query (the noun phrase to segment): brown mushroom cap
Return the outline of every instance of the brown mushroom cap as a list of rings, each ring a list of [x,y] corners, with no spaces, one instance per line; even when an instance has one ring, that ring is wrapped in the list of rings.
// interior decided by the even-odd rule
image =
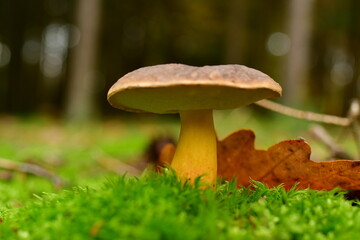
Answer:
[[[226,65],[195,67],[182,64],[165,64],[141,68],[127,74],[118,80],[111,88],[108,93],[108,100],[112,106],[124,110],[135,112],[174,113],[185,110],[212,109],[230,109],[235,108],[255,102],[265,98],[276,97],[281,96],[281,89],[280,85],[267,75],[257,70],[240,65]]]

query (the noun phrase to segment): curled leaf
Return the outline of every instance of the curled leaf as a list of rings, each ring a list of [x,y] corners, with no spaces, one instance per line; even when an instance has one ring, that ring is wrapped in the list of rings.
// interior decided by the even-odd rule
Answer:
[[[238,186],[245,186],[249,185],[251,179],[262,182],[271,187],[277,186],[282,183],[286,189],[290,189],[294,184],[298,183],[298,189],[309,188],[317,190],[329,190],[338,187],[344,189],[360,190],[360,161],[344,160],[337,160],[322,162],[315,162],[310,159],[311,150],[309,145],[304,140],[287,140],[274,145],[267,150],[256,150],[254,147],[255,134],[250,130],[241,130],[232,134],[223,140],[218,142],[218,175],[223,177],[229,180],[236,177]]]
[[[174,156],[176,148],[174,144],[170,143],[166,143],[168,144],[164,145],[160,152],[158,161],[156,165],[156,170],[159,171],[159,167],[161,168],[170,165]]]
[[[238,186],[248,186],[252,180],[260,181],[270,187],[274,187],[283,184],[285,189],[289,189],[296,184],[299,189],[309,188],[317,190],[330,190],[338,187],[347,190],[360,190],[360,160],[356,161],[352,160],[337,160],[322,162],[315,162],[310,159],[311,149],[309,145],[303,140],[286,140],[272,146],[267,150],[258,150],[254,148],[255,134],[250,130],[239,130],[218,143],[218,176],[222,177],[227,180],[236,179]],[[159,161],[159,165],[170,164],[175,150],[175,146],[171,144],[163,148]]]

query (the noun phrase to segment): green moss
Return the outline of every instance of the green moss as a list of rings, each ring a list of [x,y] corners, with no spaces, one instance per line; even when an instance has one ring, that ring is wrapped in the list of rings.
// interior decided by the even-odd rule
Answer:
[[[48,168],[61,177],[68,180],[71,184],[66,189],[56,189],[48,179],[12,171],[12,178],[0,181],[0,239],[170,239],[277,239],[360,239],[360,209],[344,199],[341,193],[304,190],[292,190],[287,192],[281,187],[270,189],[260,183],[255,183],[252,190],[248,188],[237,189],[233,181],[218,185],[216,191],[181,185],[172,174],[156,175],[145,175],[139,178],[119,177],[98,165],[99,159],[108,157],[125,161],[138,159],[150,139],[166,129],[173,129],[163,123],[156,124],[118,121],[111,121],[78,127],[64,125],[60,123],[46,120],[25,121],[0,119],[0,157],[22,162],[34,161]],[[297,137],[307,130],[307,126],[302,126],[292,130],[298,123],[290,120],[274,121],[249,116],[247,121],[242,111],[241,116],[231,115],[231,119],[218,119],[219,132],[224,134],[245,126],[256,130],[258,147],[266,147],[283,139]]]
[[[104,185],[97,189],[79,187],[56,194],[42,194],[21,208],[8,208],[1,211],[2,222],[0,230],[1,236],[7,239],[356,239],[360,237],[360,208],[352,206],[352,203],[343,199],[342,194],[333,194],[336,192],[320,192],[309,190],[292,190],[287,192],[281,187],[270,189],[258,182],[254,183],[253,190],[249,188],[237,189],[233,182],[229,182],[219,185],[216,191],[187,185],[183,186],[177,181],[175,176],[171,174],[159,175],[151,174],[138,178],[121,177],[106,181]]]

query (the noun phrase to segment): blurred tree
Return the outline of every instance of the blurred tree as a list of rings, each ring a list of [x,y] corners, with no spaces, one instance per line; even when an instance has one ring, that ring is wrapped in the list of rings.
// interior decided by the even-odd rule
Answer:
[[[359,1],[355,0],[338,1],[334,0],[325,1],[316,1],[316,12],[313,24],[316,31],[314,31],[314,38],[312,50],[312,81],[307,84],[311,91],[310,93],[316,105],[320,103],[321,111],[336,114],[344,114],[348,111],[349,103],[353,97],[359,97],[359,68],[359,56],[360,52],[359,45],[359,39],[360,21],[359,16],[360,6]]]
[[[288,54],[287,65],[285,79],[283,86],[284,92],[284,99],[288,105],[296,105],[304,102],[307,85],[307,81],[309,76],[309,68],[310,54],[311,26],[314,2],[313,0],[291,0],[289,3],[289,35],[291,42],[290,52]]]
[[[244,64],[267,73],[283,85],[285,98],[293,105],[309,103],[322,111],[335,114],[345,111],[350,98],[359,96],[360,47],[360,2],[356,0],[330,0],[326,1],[304,0],[275,0],[271,1],[229,0],[152,0],[112,1],[90,0],[38,0],[28,1],[14,0],[10,1],[0,0],[0,44],[6,50],[0,51],[0,112],[15,113],[29,113],[41,110],[49,110],[62,113],[69,119],[76,120],[88,118],[96,112],[98,102],[102,110],[114,112],[106,100],[106,92],[117,79],[128,72],[143,66],[171,62],[179,62],[192,65],[235,63]],[[81,33],[79,45],[66,38],[74,30]],[[99,21],[101,13],[106,16]],[[292,44],[289,52],[289,38]],[[307,102],[304,96],[311,96]],[[73,26],[74,21],[78,28]]]
[[[348,43],[348,52],[353,55],[351,65],[352,63],[353,74],[350,82],[346,90],[346,94],[347,98],[345,102],[345,106],[343,106],[343,109],[348,110],[349,104],[352,98],[360,98],[360,13],[359,15],[360,9],[360,1],[356,0],[351,0],[349,7],[349,12],[350,18],[349,22],[350,22],[347,33],[349,42]]]
[[[8,1],[6,5],[5,3],[3,8],[5,21],[8,25],[5,25],[4,28],[6,32],[6,36],[5,40],[9,46],[11,53],[11,60],[8,67],[8,76],[11,81],[7,81],[5,95],[6,93],[6,101],[7,103],[6,110],[10,112],[20,112],[25,110],[27,106],[24,106],[25,101],[24,96],[28,96],[26,91],[30,88],[24,88],[23,86],[27,84],[27,82],[23,75],[23,63],[21,57],[21,53],[22,45],[24,40],[24,36],[26,29],[26,22],[24,22],[20,16],[26,16],[27,10],[27,4],[22,4],[22,0],[15,0],[13,1]],[[18,14],[13,14],[16,12]]]
[[[69,86],[65,112],[67,120],[74,121],[81,121],[88,120],[95,115],[96,109],[95,97],[96,79],[96,71],[98,42],[100,22],[101,4],[102,0],[78,0],[78,3],[76,15],[76,22],[81,34],[80,43],[75,48],[71,60],[69,79]]]
[[[226,0],[227,6],[227,18],[225,23],[226,31],[225,39],[224,62],[227,63],[233,63],[242,64],[244,57],[246,42],[246,34],[247,14],[248,10],[247,5],[247,0]]]

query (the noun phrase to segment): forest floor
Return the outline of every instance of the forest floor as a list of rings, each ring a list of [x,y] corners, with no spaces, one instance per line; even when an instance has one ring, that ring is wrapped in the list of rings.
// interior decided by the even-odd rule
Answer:
[[[357,239],[360,235],[360,210],[355,203],[344,199],[341,193],[306,190],[285,192],[281,187],[270,189],[260,183],[254,183],[254,192],[247,188],[237,189],[232,181],[218,185],[216,191],[188,186],[183,187],[170,172],[164,175],[142,174],[127,168],[128,164],[143,163],[146,150],[153,139],[159,136],[168,136],[176,138],[179,130],[179,123],[176,117],[162,117],[150,115],[122,115],[115,119],[98,120],[87,124],[66,124],[61,121],[45,117],[20,117],[4,116],[0,118],[0,239],[221,239]],[[272,116],[246,108],[241,111],[215,112],[215,125],[220,139],[239,128],[250,128],[256,132],[256,148],[265,149],[282,140],[303,137],[309,142],[313,149],[312,159],[324,160],[328,153],[321,143],[316,142],[309,133],[310,123],[285,117]],[[337,137],[343,130],[332,126],[329,131]],[[344,146],[349,152],[355,153],[350,140],[345,142]]]

